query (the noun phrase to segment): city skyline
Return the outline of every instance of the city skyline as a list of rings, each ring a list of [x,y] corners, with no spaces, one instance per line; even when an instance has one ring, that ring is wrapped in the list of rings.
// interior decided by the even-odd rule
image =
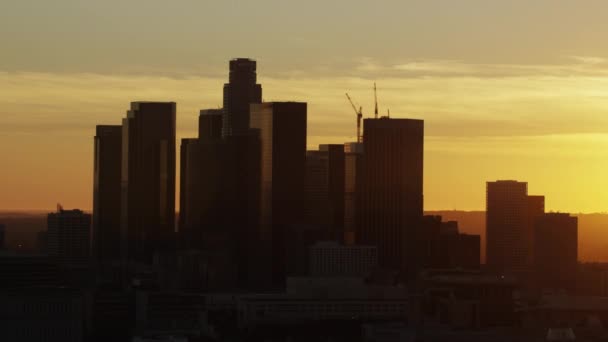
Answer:
[[[50,6],[42,4],[33,8],[26,3],[9,1],[0,17],[9,29],[0,31],[6,50],[0,77],[0,152],[6,165],[1,182],[0,209],[50,209],[57,202],[91,211],[93,198],[89,185],[93,176],[92,142],[94,124],[116,125],[127,104],[134,100],[173,101],[177,102],[177,139],[195,135],[199,109],[222,107],[222,85],[227,81],[226,59],[248,56],[258,61],[258,83],[264,85],[264,101],[302,100],[309,103],[308,149],[322,144],[355,141],[355,116],[343,93],[348,92],[363,109],[365,118],[373,116],[373,82],[377,83],[381,115],[390,109],[392,117],[425,119],[425,209],[481,210],[484,206],[484,182],[499,179],[514,179],[531,182],[531,192],[548,195],[547,210],[590,213],[608,211],[608,194],[601,191],[608,183],[603,176],[608,155],[607,119],[608,53],[601,43],[607,25],[600,14],[607,4],[596,1],[576,4],[541,1],[535,4],[517,1],[503,4],[477,1],[464,8],[440,1],[386,2],[375,7],[355,3],[346,10],[337,3],[324,7],[325,13],[314,13],[319,4],[299,5],[300,15],[316,18],[316,28],[305,29],[290,7],[268,0],[256,6],[228,2],[211,6],[191,3],[186,6],[165,6],[153,1],[140,8],[134,3],[113,7],[111,2],[88,7],[62,1]],[[98,30],[122,21],[124,13],[139,12],[133,20],[138,23],[164,18],[176,24],[166,31],[119,26],[115,29]],[[383,25],[359,25],[359,18],[382,19]],[[220,29],[219,21],[233,18],[240,24]],[[128,45],[126,39],[141,39],[140,44]],[[93,25],[82,25],[86,18]]]

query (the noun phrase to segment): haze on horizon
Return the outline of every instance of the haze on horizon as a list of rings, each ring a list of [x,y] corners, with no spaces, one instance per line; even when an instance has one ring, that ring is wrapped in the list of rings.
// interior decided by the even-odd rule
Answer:
[[[92,196],[93,137],[96,124],[119,124],[132,100],[177,101],[178,139],[195,136],[199,108],[221,107],[222,85],[227,79],[229,58],[248,57],[258,60],[258,78],[263,87],[263,99],[308,101],[308,144],[311,149],[321,143],[339,143],[355,140],[355,116],[343,93],[348,91],[370,117],[373,109],[373,81],[377,82],[381,113],[390,108],[391,116],[425,119],[425,209],[484,209],[486,180],[513,179],[529,182],[529,193],[546,195],[547,209],[574,212],[608,212],[608,49],[604,39],[608,35],[607,2],[599,0],[579,2],[561,0],[513,1],[467,0],[467,7],[451,0],[397,1],[193,1],[58,1],[4,0],[0,6],[0,161],[0,209],[52,209],[57,201],[69,208],[91,209]]]

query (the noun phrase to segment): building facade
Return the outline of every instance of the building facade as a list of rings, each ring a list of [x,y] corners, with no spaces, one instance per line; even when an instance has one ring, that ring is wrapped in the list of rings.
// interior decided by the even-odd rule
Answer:
[[[544,200],[540,197],[528,197],[527,182],[505,181],[487,182],[486,207],[486,254],[488,268],[494,273],[522,274],[530,271],[533,249],[534,234],[532,224],[534,216],[544,211]]]
[[[535,222],[535,274],[537,275],[540,287],[547,288],[573,290],[576,286],[576,281],[578,277],[578,218],[564,213],[547,213],[537,218]]]
[[[122,249],[127,260],[150,264],[155,252],[173,248],[174,242],[175,190],[175,136],[176,104],[172,102],[133,102],[122,125],[121,215]]]
[[[224,84],[223,99],[223,115],[222,132],[223,136],[229,136],[235,134],[246,134],[249,127],[250,115],[250,103],[262,103],[262,88],[260,84],[257,84],[257,75],[256,71],[257,65],[256,61],[244,58],[239,58],[229,61],[229,82]]]
[[[88,266],[90,261],[91,214],[87,214],[80,210],[65,210],[59,205],[57,212],[48,214],[47,219],[48,243],[48,256],[60,264],[68,266]]]
[[[93,254],[96,263],[100,264],[121,260],[121,212],[121,195],[122,129],[121,125],[97,125],[94,140],[94,174],[92,240]]]
[[[261,151],[260,180],[260,230],[265,240],[271,242],[273,283],[279,284],[284,282],[285,274],[285,239],[290,238],[285,234],[291,224],[303,222],[305,191],[306,149],[307,119],[307,104],[296,102],[271,102],[273,103],[251,104],[251,128],[259,130]]]
[[[377,246],[379,266],[384,268],[406,271],[416,259],[410,254],[413,249],[412,235],[423,214],[423,166],[424,124],[423,120],[403,119],[390,119],[385,117],[377,119],[364,119],[363,154],[365,159],[362,169],[362,179],[359,195],[359,220],[356,235],[357,243]]]

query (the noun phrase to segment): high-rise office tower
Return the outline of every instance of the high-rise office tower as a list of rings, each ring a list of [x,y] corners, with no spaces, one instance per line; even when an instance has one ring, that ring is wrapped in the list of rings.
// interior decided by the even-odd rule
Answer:
[[[527,264],[530,270],[534,264],[535,242],[535,223],[537,219],[545,213],[545,197],[536,195],[529,195],[527,201],[527,217],[526,236],[525,236],[527,248],[527,258],[528,256]]]
[[[520,274],[530,271],[533,252],[534,231],[532,226],[534,218],[544,212],[544,198],[540,196],[528,196],[527,189],[527,183],[514,181],[487,182],[486,217],[486,256],[488,268],[492,271],[497,273]]]
[[[249,127],[250,117],[250,104],[255,103],[261,103],[262,97],[262,88],[260,84],[257,84],[256,61],[244,58],[239,58],[229,61],[229,82],[224,85],[222,135],[227,136],[235,134],[246,134]]]
[[[91,215],[85,213],[80,210],[65,210],[59,205],[57,212],[48,214],[47,219],[48,243],[48,255],[60,264],[68,266],[83,267],[89,266],[90,258],[90,241]]]
[[[383,268],[407,271],[413,268],[411,263],[415,262],[412,249],[414,231],[423,215],[423,156],[424,124],[423,120],[405,119],[392,119],[385,117],[377,119],[364,119],[363,148],[364,159],[361,186],[359,191],[360,201],[360,213],[356,238],[359,244],[378,246],[378,257],[379,267]]]
[[[539,216],[535,221],[535,272],[540,286],[547,288],[573,290],[576,284],[578,261],[578,219],[565,213],[549,213]]]
[[[222,133],[223,109],[206,109],[200,110],[199,119],[199,139],[208,139],[213,140],[222,138]]]
[[[133,102],[126,118],[123,119],[122,138],[122,163],[121,184],[122,190],[121,227],[125,242],[123,247],[127,260],[150,263],[155,252],[172,248],[174,243],[175,187],[175,134],[176,106],[174,102]]]
[[[295,102],[271,102],[273,103],[251,104],[251,127],[259,130],[261,147],[261,155],[260,224],[260,229],[266,240],[271,242],[273,283],[280,284],[284,282],[285,268],[285,239],[289,238],[287,230],[291,224],[301,222],[303,218],[305,191],[307,113],[307,104]]]
[[[223,283],[224,289],[232,288],[238,286],[249,287],[255,274],[253,265],[256,261],[255,251],[259,237],[258,223],[259,219],[259,161],[260,147],[258,134],[253,131],[246,135],[235,135],[220,139],[182,139],[181,151],[182,155],[181,163],[182,167],[180,185],[181,192],[180,215],[180,229],[181,247],[187,249],[204,250],[209,257],[209,269],[222,279],[235,279],[237,284]]]
[[[306,151],[306,196],[305,219],[306,223],[319,226],[325,228],[331,240],[342,242],[344,239],[344,222],[345,216],[344,212],[345,200],[345,162],[344,145],[320,145],[318,151]]]
[[[121,155],[122,129],[121,125],[97,125],[94,140],[94,179],[93,200],[92,249],[94,260],[97,264],[113,261],[119,261],[121,257],[121,233],[120,229],[121,225],[121,167],[122,159]]]
[[[358,189],[361,185],[363,158],[363,143],[352,142],[344,144],[344,226],[344,243],[348,245],[354,244],[356,239],[355,234],[358,211],[357,196]]]

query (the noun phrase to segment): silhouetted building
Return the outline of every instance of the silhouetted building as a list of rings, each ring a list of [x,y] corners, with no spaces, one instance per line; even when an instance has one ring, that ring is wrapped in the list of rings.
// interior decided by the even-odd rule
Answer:
[[[0,224],[0,250],[6,249],[5,248],[5,241],[6,227],[4,224]]]
[[[323,227],[318,225],[298,224],[284,225],[284,234],[286,238],[284,242],[286,271],[285,272],[287,277],[300,276],[305,276],[309,275],[310,265],[310,247],[319,241],[327,241],[329,237],[329,233],[327,227]]]
[[[435,216],[427,215],[423,217],[420,225],[416,231],[414,237],[417,242],[413,248],[414,257],[419,260],[412,272],[416,273],[424,269],[451,269],[478,270],[480,267],[480,235],[461,234],[459,231],[458,222],[454,221],[443,222],[441,216]]]
[[[122,162],[121,184],[122,188],[121,228],[125,238],[123,248],[128,260],[150,263],[155,251],[173,248],[175,205],[175,134],[176,106],[174,102],[133,102],[126,118],[123,119]]]
[[[84,294],[80,291],[64,288],[38,288],[34,289],[16,289],[0,292],[0,317],[0,341],[39,342],[53,342],[57,341],[68,342],[80,342],[84,340],[84,332],[86,315]]]
[[[259,239],[259,163],[260,145],[258,135],[251,131],[249,135],[235,135],[222,139],[215,140],[197,139],[182,139],[182,165],[180,219],[180,237],[183,249],[199,249],[219,256],[211,260],[225,261],[234,258],[238,260],[220,268],[229,273],[228,267],[237,267],[239,276],[239,284],[245,286],[256,272],[250,269],[254,260]]]
[[[377,248],[373,246],[345,245],[338,244],[334,241],[323,241],[317,243],[310,247],[309,251],[310,255],[310,276],[367,276],[371,274],[377,266]]]
[[[200,110],[199,119],[199,128],[198,132],[199,136],[199,139],[206,139],[210,140],[221,139],[222,135],[222,123],[223,119],[222,117],[224,112],[223,109],[206,109]]]
[[[575,286],[575,282],[577,278],[578,258],[578,218],[564,213],[547,213],[537,218],[535,222],[535,273],[538,278],[540,286],[546,288],[574,290]]]
[[[93,218],[92,227],[92,250],[95,262],[100,264],[121,260],[121,215],[121,188],[122,138],[122,127],[118,125],[113,126],[97,125],[94,140]]]
[[[305,191],[307,112],[307,104],[295,102],[271,102],[273,103],[251,104],[251,127],[260,131],[261,153],[260,228],[265,240],[272,243],[273,283],[278,284],[284,283],[285,269],[285,239],[290,238],[286,234],[287,226],[291,224],[301,222],[303,218]]]
[[[33,288],[57,286],[61,285],[60,276],[60,272],[57,265],[46,256],[40,255],[33,255],[15,254],[5,251],[0,254],[0,289],[6,289],[13,288],[17,289],[26,288]]]
[[[45,229],[44,231],[39,231],[36,236],[36,249],[38,253],[43,254],[47,254],[48,252],[48,233]]]
[[[344,244],[354,244],[356,239],[356,226],[358,210],[358,200],[357,193],[361,185],[363,158],[363,143],[350,142],[344,144],[344,226]]]
[[[363,138],[364,158],[362,180],[360,190],[360,214],[356,237],[359,244],[378,246],[379,267],[398,270],[407,270],[413,268],[412,263],[418,262],[413,255],[413,233],[423,214],[423,154],[424,124],[423,120],[403,119],[391,119],[385,117],[378,119],[365,119]]]
[[[229,61],[230,70],[229,75],[229,82],[224,85],[222,135],[227,136],[235,134],[246,134],[250,123],[250,104],[255,103],[261,103],[262,99],[262,88],[260,84],[257,84],[256,61],[244,58],[239,58]]]
[[[320,145],[318,151],[307,151],[306,154],[306,223],[323,227],[327,230],[330,239],[342,242],[344,239],[344,223],[345,215],[344,211],[345,201],[345,157],[343,145]]]
[[[423,305],[423,313],[425,317],[425,321],[450,327],[454,329],[473,329],[493,327],[511,327],[516,322],[515,305],[513,294],[516,284],[515,279],[509,277],[486,275],[478,272],[464,271],[429,271],[422,275],[419,280],[425,289]]]
[[[528,254],[528,259],[527,263],[531,270],[534,266],[535,242],[535,223],[537,219],[545,213],[545,196],[535,196],[529,195],[527,201],[527,214],[528,220],[526,230],[526,238]]]
[[[544,202],[541,197],[529,197],[527,193],[527,183],[514,181],[487,182],[486,219],[486,253],[487,265],[490,270],[497,273],[518,274],[530,271],[533,252],[531,247],[534,240],[534,234],[531,225],[534,216],[544,211]]]
[[[48,214],[47,219],[48,245],[48,256],[62,265],[71,266],[88,266],[90,259],[91,215],[76,209],[72,210],[65,210],[59,206],[57,212]]]

